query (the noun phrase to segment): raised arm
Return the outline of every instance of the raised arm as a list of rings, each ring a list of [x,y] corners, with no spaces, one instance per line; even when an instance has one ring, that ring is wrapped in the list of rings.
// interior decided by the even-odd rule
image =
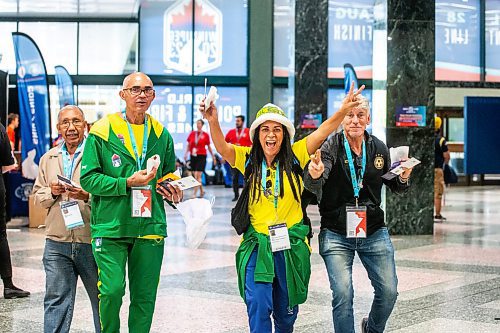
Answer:
[[[208,121],[210,129],[210,134],[216,149],[221,155],[230,165],[234,165],[236,156],[234,147],[230,144],[225,141],[225,138],[220,126],[218,118],[217,109],[213,102],[205,111],[205,105],[204,100],[200,103],[199,110],[203,117]]]
[[[343,101],[341,106],[338,111],[320,125],[320,127],[306,137],[307,150],[310,155],[315,153],[315,152],[332,132],[333,132],[338,128],[349,111],[360,105],[360,101],[355,98],[364,90],[365,86],[363,85],[354,93],[354,83],[352,83],[349,92]]]

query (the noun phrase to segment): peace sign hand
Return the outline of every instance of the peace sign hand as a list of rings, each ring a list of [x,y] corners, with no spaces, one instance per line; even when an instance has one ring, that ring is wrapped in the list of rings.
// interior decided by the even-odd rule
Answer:
[[[308,169],[309,173],[313,179],[317,179],[321,177],[324,171],[324,165],[321,159],[321,149],[317,149],[314,155],[311,155],[311,160],[309,164]]]
[[[362,85],[355,93],[354,90],[354,82],[352,82],[351,85],[350,89],[348,93],[344,99],[340,108],[338,111],[346,115],[348,112],[357,107],[361,104],[361,101],[357,98],[365,88],[365,85]]]

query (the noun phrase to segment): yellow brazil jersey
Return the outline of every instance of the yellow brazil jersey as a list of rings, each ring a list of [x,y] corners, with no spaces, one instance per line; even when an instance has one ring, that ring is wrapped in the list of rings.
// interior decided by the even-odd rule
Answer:
[[[277,221],[286,221],[288,228],[302,221],[303,215],[300,203],[295,200],[288,178],[284,173],[283,178],[284,197],[278,197],[278,207],[276,212],[274,205],[274,196],[265,197],[263,191],[262,186],[259,186],[261,193],[259,200],[252,203],[253,200],[252,189],[250,190],[249,213],[252,225],[258,233],[268,234],[268,226]],[[292,149],[298,160],[303,169],[310,158],[307,151],[306,138],[296,142],[292,145]],[[246,155],[250,152],[251,147],[234,146],[236,156],[235,165],[231,166],[237,168],[240,172],[244,173],[246,161]],[[266,183],[270,180],[274,190],[276,170],[272,169],[269,175],[266,179]],[[300,188],[303,188],[302,180],[300,180]],[[295,183],[297,190],[299,187]],[[296,179],[293,179],[294,184]],[[298,192],[300,201],[300,194]]]
[[[132,146],[128,128],[127,124],[123,118],[122,113],[116,113],[111,116],[111,126],[113,131],[119,138],[123,136],[123,141],[125,146],[129,152],[131,156],[135,159],[135,155]],[[142,155],[144,127],[144,124],[140,125],[131,124],[132,131],[133,131],[136,143],[139,157]],[[148,137],[151,131],[151,121],[148,116]]]

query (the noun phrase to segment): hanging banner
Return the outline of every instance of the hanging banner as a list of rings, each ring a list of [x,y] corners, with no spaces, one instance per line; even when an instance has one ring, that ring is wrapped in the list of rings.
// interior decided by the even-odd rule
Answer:
[[[55,79],[58,90],[59,99],[59,103],[61,110],[64,106],[71,105],[75,105],[74,94],[74,88],[73,84],[72,79],[65,67],[59,65],[55,67]]]
[[[344,65],[344,81],[345,95],[349,92],[352,82],[354,82],[354,91],[358,91],[358,87],[357,76],[355,70],[351,64],[347,63],[345,64]]]
[[[24,178],[35,179],[38,173],[38,166],[41,156],[49,150],[50,144],[50,126],[49,118],[50,116],[48,86],[45,63],[39,50],[35,42],[27,34],[14,32],[12,34],[16,60],[18,97],[19,101],[22,150],[22,169]]]

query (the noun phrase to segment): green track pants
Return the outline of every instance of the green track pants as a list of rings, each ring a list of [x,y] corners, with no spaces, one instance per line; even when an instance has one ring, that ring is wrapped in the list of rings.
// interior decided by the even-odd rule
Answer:
[[[99,297],[100,301],[99,308],[102,333],[120,333],[120,310],[125,292],[125,268],[128,259],[128,271],[130,298],[130,302],[128,324],[130,333],[136,333],[149,332],[151,326],[164,251],[164,239],[116,238],[97,238],[92,240],[92,246],[99,273]]]

